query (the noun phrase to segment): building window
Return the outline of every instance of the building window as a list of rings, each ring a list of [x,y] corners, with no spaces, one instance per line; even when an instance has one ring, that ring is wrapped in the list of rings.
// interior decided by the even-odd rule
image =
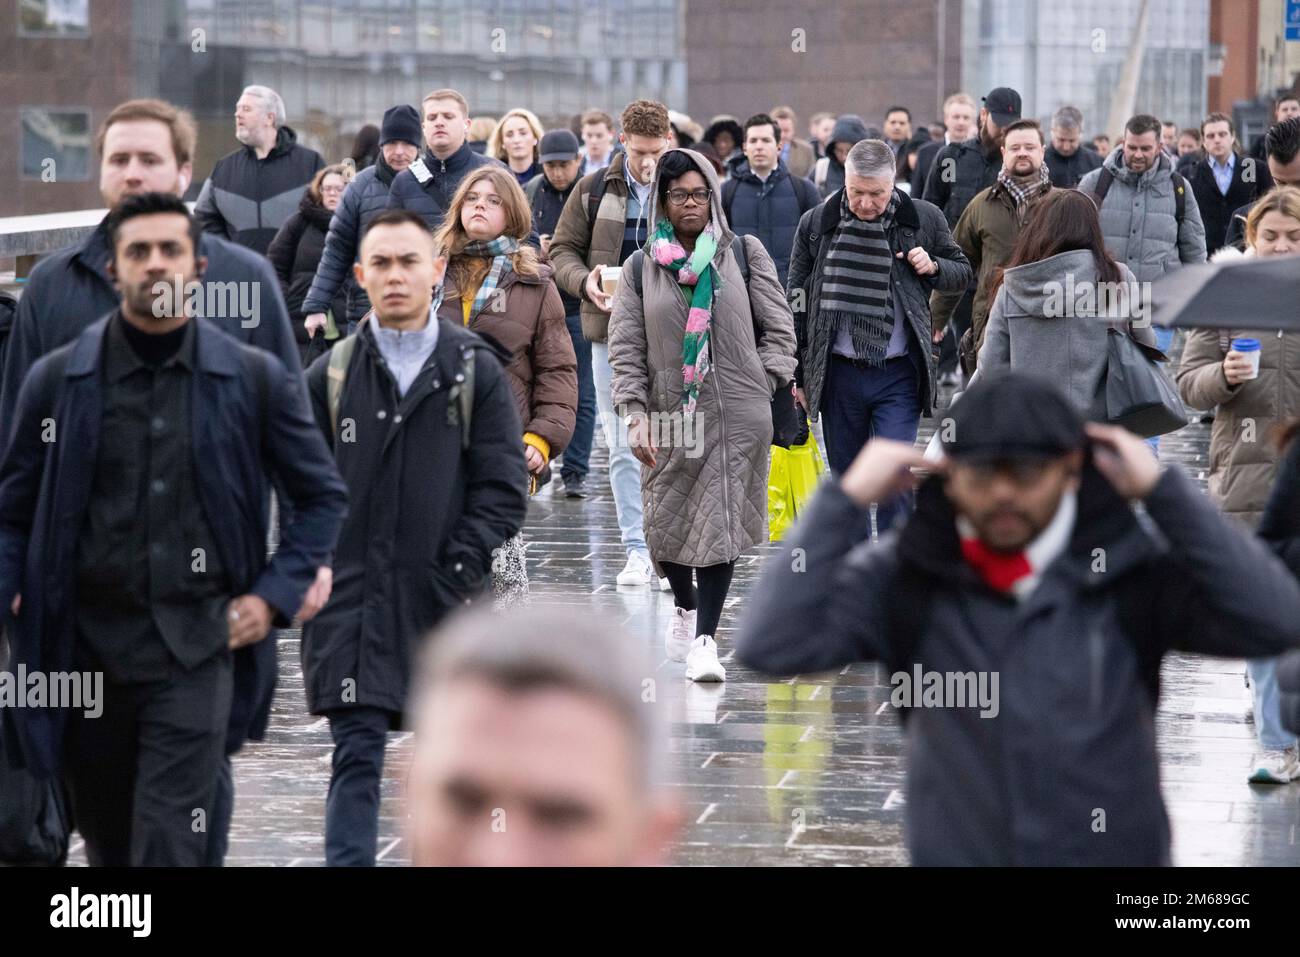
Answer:
[[[85,38],[89,33],[89,0],[18,0],[19,24],[19,35]]]
[[[24,107],[21,111],[22,133],[22,178],[52,182],[83,182],[88,180],[91,148],[90,115],[88,110],[47,109],[36,107]]]

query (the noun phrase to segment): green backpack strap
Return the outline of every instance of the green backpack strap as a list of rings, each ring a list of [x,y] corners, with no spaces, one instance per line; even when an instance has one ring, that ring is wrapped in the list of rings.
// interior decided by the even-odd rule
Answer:
[[[327,368],[327,402],[331,426],[331,440],[337,433],[342,391],[346,380],[348,368],[356,345],[356,334],[345,337],[336,343],[331,350]]]

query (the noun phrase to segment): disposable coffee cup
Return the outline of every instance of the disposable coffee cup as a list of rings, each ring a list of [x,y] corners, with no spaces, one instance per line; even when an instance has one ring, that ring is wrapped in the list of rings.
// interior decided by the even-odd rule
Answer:
[[[1232,350],[1246,358],[1251,362],[1251,370],[1249,374],[1243,377],[1246,381],[1258,378],[1260,365],[1261,347],[1259,340],[1252,338],[1236,338],[1231,342]]]
[[[602,292],[611,297],[616,293],[621,276],[622,268],[615,266],[607,266],[602,268],[600,276]]]

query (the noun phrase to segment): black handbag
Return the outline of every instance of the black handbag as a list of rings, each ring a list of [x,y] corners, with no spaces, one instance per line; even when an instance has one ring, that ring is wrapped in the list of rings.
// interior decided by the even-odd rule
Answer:
[[[1188,423],[1188,416],[1174,384],[1159,362],[1167,358],[1160,350],[1137,341],[1124,332],[1112,328],[1108,332],[1108,354],[1104,385],[1106,422],[1123,427],[1145,439],[1178,430]]]
[[[0,708],[0,865],[56,866],[64,863],[68,852],[71,824],[61,781],[56,777],[37,777],[24,769],[13,766],[11,755],[6,753],[15,747],[13,728],[5,726],[11,718]],[[4,636],[0,634],[0,671],[8,667]]]

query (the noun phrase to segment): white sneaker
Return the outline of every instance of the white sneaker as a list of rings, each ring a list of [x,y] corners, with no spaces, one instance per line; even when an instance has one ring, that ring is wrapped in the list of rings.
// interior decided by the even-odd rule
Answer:
[[[704,681],[721,682],[726,680],[725,670],[718,660],[716,643],[710,635],[701,635],[694,640],[686,657],[686,677],[693,681]]]
[[[665,636],[665,651],[670,660],[679,662],[685,660],[694,639],[696,622],[696,610],[687,611],[679,607],[675,607],[669,621]]]
[[[1250,783],[1284,784],[1300,778],[1300,756],[1295,745],[1284,750],[1266,751],[1258,755],[1253,765],[1253,769],[1248,777]]]
[[[625,567],[616,577],[617,584],[621,586],[644,586],[650,584],[653,577],[653,567],[646,557],[639,553],[634,553],[629,556]]]

